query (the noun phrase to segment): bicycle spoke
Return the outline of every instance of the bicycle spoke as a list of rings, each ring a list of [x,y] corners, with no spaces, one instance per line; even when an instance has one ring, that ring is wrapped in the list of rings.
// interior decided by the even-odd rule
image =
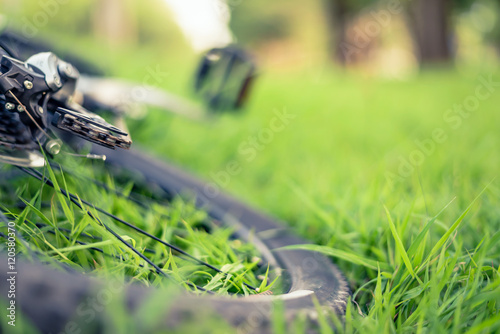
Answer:
[[[97,180],[85,176],[79,175],[68,170],[68,169],[64,168],[57,164],[51,163],[51,168],[56,169],[60,171],[65,174],[71,175],[75,177],[85,178],[84,179],[93,183],[97,186],[105,190],[118,196],[126,199],[144,208],[148,208],[148,205],[141,201],[129,195],[125,195],[124,193],[117,189],[113,189],[106,184]],[[152,200],[148,198],[143,199],[148,202],[152,202]],[[145,196],[140,196],[143,197]]]
[[[153,262],[129,243],[126,241],[117,233],[106,224],[104,223],[90,211],[82,207],[77,198],[78,197],[62,189],[58,189],[63,195],[68,197],[71,202],[80,209],[84,211],[88,216],[102,226],[117,239],[134,253],[149,264],[155,269],[157,273],[167,278],[173,279],[168,275],[160,268]],[[30,168],[18,167],[29,175],[45,183],[56,190],[54,184],[48,179],[43,176],[37,175],[39,172]],[[203,288],[191,283],[187,283],[188,286],[195,288],[201,291],[210,292]],[[85,205],[92,206],[91,204],[82,200]],[[102,213],[105,213],[104,209]],[[126,223],[132,226],[132,224]]]
[[[58,190],[65,196],[69,196],[72,201],[80,201],[84,204],[95,209],[97,211],[126,226],[134,230],[139,233],[148,237],[156,241],[185,256],[199,264],[211,269],[225,276],[231,275],[223,271],[212,265],[193,256],[180,248],[165,241],[120,218],[112,214],[101,208],[95,206],[86,200],[80,199],[75,195],[70,193],[66,193],[63,189]],[[27,169],[23,167],[18,167],[22,170],[35,177],[39,180],[46,183],[51,187],[55,189],[53,183],[37,170],[31,168]],[[247,287],[257,292],[257,288],[247,283],[242,283]],[[32,174],[28,172],[36,173],[36,176]]]
[[[87,249],[91,250],[96,251],[100,253],[104,256],[114,258],[112,259],[118,260],[124,262],[128,260],[121,256],[108,254],[103,249],[96,247],[90,247]],[[92,244],[87,243],[77,240],[75,240],[76,243],[83,246],[89,246]],[[0,233],[0,238],[8,239],[7,235],[1,232]],[[36,226],[39,227],[50,227],[49,225],[41,224],[37,223]],[[69,241],[71,240],[69,236],[61,233],[64,238]],[[73,271],[73,268],[65,265],[65,269],[69,271]],[[96,238],[92,236],[87,235],[87,237],[98,240],[103,240],[100,238]],[[52,234],[57,234],[52,230],[48,230],[47,233]],[[70,230],[66,229],[58,228],[58,230],[62,230],[64,231],[71,232]],[[33,253],[39,255],[43,255],[43,254],[33,251]],[[138,264],[139,267],[144,268],[144,264]],[[150,250],[149,250],[149,252],[155,252]],[[148,270],[153,271],[151,268]],[[187,284],[189,282],[183,282]],[[148,251],[147,249],[144,251]]]

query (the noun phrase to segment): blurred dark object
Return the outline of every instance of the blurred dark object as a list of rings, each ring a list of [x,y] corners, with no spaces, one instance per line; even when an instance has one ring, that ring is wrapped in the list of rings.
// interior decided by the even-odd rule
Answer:
[[[452,58],[452,47],[450,29],[451,31],[450,22],[452,0],[419,0],[411,3],[408,7],[408,24],[413,36],[417,58],[421,64],[438,63],[449,62]]]
[[[324,0],[325,13],[328,30],[328,48],[330,53],[339,64],[346,65],[349,59],[348,55],[345,51],[345,46],[348,44],[347,39],[347,27],[349,22],[349,18],[355,10],[350,2],[346,0]]]
[[[215,112],[220,111],[236,110],[243,107],[251,87],[256,75],[256,67],[254,61],[248,53],[238,47],[232,46],[222,48],[216,48],[209,51],[203,58],[196,74],[195,91],[203,100],[210,110]]]
[[[45,40],[38,38],[26,38],[19,32],[9,29],[0,30],[0,45],[12,55],[16,58],[25,61],[34,54],[56,50],[57,55],[66,60],[77,68],[80,73],[93,76],[103,76],[105,72],[94,65],[69,52],[66,52],[62,50],[58,50]]]

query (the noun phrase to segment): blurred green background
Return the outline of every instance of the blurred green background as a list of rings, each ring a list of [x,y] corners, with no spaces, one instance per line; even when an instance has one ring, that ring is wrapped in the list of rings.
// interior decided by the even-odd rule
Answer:
[[[408,78],[422,65],[451,63],[463,66],[474,65],[495,66],[500,44],[499,21],[500,4],[493,0],[386,0],[319,0],[305,1],[295,0],[255,1],[235,0],[206,0],[215,7],[214,13],[223,17],[230,15],[229,25],[237,42],[253,50],[266,70],[271,68],[291,70],[320,63],[342,65],[348,68],[355,68],[369,75],[392,78]],[[158,51],[156,62],[160,58],[172,63],[176,60],[175,56],[184,57],[189,53],[190,47],[177,25],[169,3],[180,2],[176,0],[146,0],[141,2],[132,0],[1,0],[3,22],[18,28],[30,37],[45,37],[66,46],[65,41],[78,39],[78,43],[71,46],[79,53],[92,55],[108,68],[109,56],[116,60],[120,57],[108,54],[118,46],[139,49],[150,48]],[[84,48],[83,40],[102,43],[98,58],[93,49]],[[200,15],[196,6],[198,0],[191,0],[193,16]]]
[[[383,207],[387,206],[393,215],[406,248],[427,220],[452,202],[441,216],[426,245],[430,248],[461,213],[487,185],[485,193],[475,205],[449,251],[465,255],[500,229],[499,148],[500,104],[498,62],[500,42],[500,3],[492,0],[416,0],[412,1],[330,0],[274,0],[228,0],[230,26],[237,42],[251,50],[259,64],[259,77],[247,109],[242,115],[224,115],[210,123],[197,123],[154,110],[144,119],[129,121],[134,143],[177,163],[263,210],[289,223],[299,232],[315,242],[374,260],[403,265],[394,244]],[[92,61],[110,75],[142,82],[148,68],[159,68],[168,74],[157,86],[191,98],[192,78],[200,53],[194,52],[164,0],[121,1],[105,0],[1,0],[2,23],[24,30],[41,11],[51,18],[44,24],[36,24],[36,36],[51,40],[60,50],[68,50]],[[377,272],[337,258],[354,291],[377,276]],[[258,140],[277,112],[285,110],[294,117],[268,144]],[[362,312],[373,311],[372,282],[356,296]],[[494,268],[499,268],[499,245],[490,245],[485,257]],[[243,167],[227,181],[221,176],[234,160]],[[452,326],[436,311],[421,317],[443,321],[442,329]],[[252,145],[257,154],[252,160],[242,153],[242,145]],[[495,312],[476,312],[492,319],[498,310],[498,296]],[[114,23],[110,27],[102,24],[108,19]],[[385,319],[389,321],[395,315],[388,312]],[[249,144],[256,137],[258,145]],[[413,296],[418,304],[420,296]]]
[[[382,202],[402,215],[411,207],[424,216],[433,215],[456,196],[455,209],[444,212],[451,220],[498,173],[500,139],[498,135],[500,94],[495,90],[465,117],[456,129],[445,117],[449,111],[475,94],[481,79],[498,81],[499,6],[497,1],[482,0],[398,1],[341,0],[321,1],[278,0],[270,2],[261,0],[230,0],[227,4],[231,14],[230,26],[238,42],[252,51],[259,63],[259,78],[246,111],[241,116],[225,115],[210,123],[197,123],[153,110],[146,119],[129,121],[134,143],[179,164],[228,191],[291,224],[317,242],[341,247],[351,242],[349,232],[362,227],[368,235],[379,228],[384,216]],[[80,55],[94,63],[110,75],[142,82],[149,67],[167,73],[157,85],[169,91],[191,98],[194,71],[200,58],[176,23],[174,16],[165,0],[72,0],[2,0],[2,23],[52,42],[58,49]],[[276,110],[292,113],[296,117],[267,144],[255,145],[256,155],[250,162],[240,148],[268,126]],[[424,35],[429,39],[444,33],[447,45],[419,45],[412,30],[421,20],[428,26],[438,27]],[[446,141],[436,144],[430,153],[422,152],[421,143],[430,139],[435,128],[444,129]],[[477,222],[477,231],[494,230],[500,223],[497,207],[486,213],[493,220]],[[233,160],[241,163],[241,171],[226,183],[217,178]],[[321,233],[324,224],[333,224],[333,233]],[[343,47],[357,52],[338,52]],[[417,227],[422,216],[414,216]],[[415,151],[424,153],[422,160]]]

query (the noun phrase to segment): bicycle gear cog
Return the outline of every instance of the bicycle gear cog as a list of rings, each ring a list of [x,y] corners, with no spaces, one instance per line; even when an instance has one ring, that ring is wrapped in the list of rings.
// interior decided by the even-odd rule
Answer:
[[[80,76],[78,70],[68,63],[63,61],[51,52],[45,52],[33,55],[25,62],[21,61],[2,52],[0,62],[0,162],[21,166],[39,167],[44,165],[43,157],[40,153],[40,147],[49,142],[57,140],[56,128],[96,144],[113,149],[120,148],[129,149],[132,143],[128,133],[108,123],[101,117],[89,111],[74,101],[79,100],[76,88]],[[65,137],[71,141],[70,135]]]

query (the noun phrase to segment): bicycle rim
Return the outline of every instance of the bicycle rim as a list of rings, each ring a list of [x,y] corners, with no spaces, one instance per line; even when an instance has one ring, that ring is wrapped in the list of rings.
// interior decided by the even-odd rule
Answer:
[[[263,333],[271,331],[273,310],[277,304],[281,305],[287,323],[291,325],[296,317],[303,314],[309,321],[309,328],[313,330],[321,308],[342,317],[350,291],[344,277],[330,260],[317,253],[303,250],[281,250],[282,247],[307,243],[292,233],[282,224],[256,211],[226,194],[211,192],[206,184],[176,167],[136,150],[125,152],[113,151],[96,146],[92,149],[94,154],[105,154],[107,158],[106,167],[113,171],[124,170],[163,190],[167,196],[188,196],[195,199],[196,206],[206,211],[210,217],[232,228],[237,238],[253,244],[260,254],[264,262],[282,273],[285,292],[279,295],[255,295],[248,297],[197,296],[187,293],[177,296],[165,314],[163,328],[172,328],[186,320],[195,319],[204,310],[214,310],[237,330],[246,333]],[[78,309],[87,298],[101,291],[105,283],[76,273],[56,271],[43,265],[24,262],[19,264],[18,289],[17,299],[27,317],[43,332],[60,332],[78,313]],[[132,285],[125,288],[126,302],[132,315],[141,304],[164,293],[170,298],[167,292],[157,289]],[[2,297],[7,295],[9,286],[5,283],[8,277],[7,259],[0,259],[0,274]],[[92,331],[100,332],[104,319],[96,315],[92,322]]]

